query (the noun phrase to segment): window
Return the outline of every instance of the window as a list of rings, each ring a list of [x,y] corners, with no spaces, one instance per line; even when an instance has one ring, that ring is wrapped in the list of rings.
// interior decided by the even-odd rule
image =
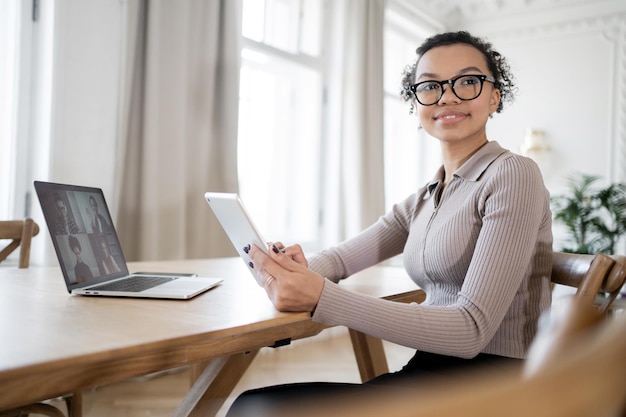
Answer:
[[[321,52],[321,18],[325,3],[321,0],[244,0],[242,32],[244,36],[240,88],[238,162],[240,194],[262,231],[271,232],[266,238],[272,240],[289,236],[290,241],[298,242],[309,249],[313,249],[318,238],[318,225],[309,220],[318,218],[320,178],[320,157],[324,79]]]

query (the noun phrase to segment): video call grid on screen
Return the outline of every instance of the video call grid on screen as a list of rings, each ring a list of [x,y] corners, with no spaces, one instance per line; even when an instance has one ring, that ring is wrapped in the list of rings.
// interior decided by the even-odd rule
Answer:
[[[117,274],[125,270],[125,260],[122,254],[117,237],[112,229],[112,223],[106,203],[101,194],[81,191],[48,190],[45,195],[45,214],[56,249],[63,261],[62,267],[66,272],[71,285],[94,279]]]

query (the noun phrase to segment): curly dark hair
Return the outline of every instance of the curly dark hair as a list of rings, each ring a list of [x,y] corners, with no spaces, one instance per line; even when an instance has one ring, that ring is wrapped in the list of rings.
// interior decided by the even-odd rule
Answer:
[[[506,59],[497,51],[493,49],[491,44],[483,39],[476,37],[465,31],[457,31],[438,34],[428,38],[416,49],[417,59],[413,64],[407,66],[403,72],[401,96],[404,100],[411,102],[411,112],[414,112],[414,105],[412,101],[413,95],[409,87],[414,83],[416,68],[422,56],[428,51],[436,47],[457,44],[466,44],[472,46],[482,53],[486,60],[488,68],[496,80],[494,85],[500,92],[501,99],[496,112],[501,113],[504,103],[509,103],[513,101],[515,94],[517,90],[514,83],[514,78],[510,71],[510,67]]]

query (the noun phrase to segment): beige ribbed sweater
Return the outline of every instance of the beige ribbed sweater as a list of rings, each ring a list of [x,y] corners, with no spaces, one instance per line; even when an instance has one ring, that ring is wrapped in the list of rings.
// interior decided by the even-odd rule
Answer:
[[[442,167],[433,181],[397,205],[377,222],[355,237],[311,257],[308,266],[328,278],[312,320],[334,325],[343,325],[383,339],[419,350],[471,359],[480,352],[524,359],[530,343],[536,334],[538,317],[550,304],[550,279],[552,260],[551,214],[548,194],[537,166],[533,161],[505,150],[495,142],[489,142],[456,171],[450,183],[439,193],[443,175]],[[424,304],[406,304],[388,301],[351,292],[338,285],[339,280],[400,253],[403,257],[405,268],[412,280],[428,294]]]

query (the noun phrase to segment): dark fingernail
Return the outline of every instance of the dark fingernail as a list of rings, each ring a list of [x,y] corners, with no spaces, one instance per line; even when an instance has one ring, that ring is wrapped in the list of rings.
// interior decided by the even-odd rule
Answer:
[[[249,244],[243,247],[243,251],[247,254],[249,253],[250,249],[251,248]]]
[[[278,254],[279,252],[279,250],[276,245],[272,245],[272,249],[274,253]]]
[[[251,260],[248,264],[249,267],[253,269],[254,267],[253,261],[252,263]]]

